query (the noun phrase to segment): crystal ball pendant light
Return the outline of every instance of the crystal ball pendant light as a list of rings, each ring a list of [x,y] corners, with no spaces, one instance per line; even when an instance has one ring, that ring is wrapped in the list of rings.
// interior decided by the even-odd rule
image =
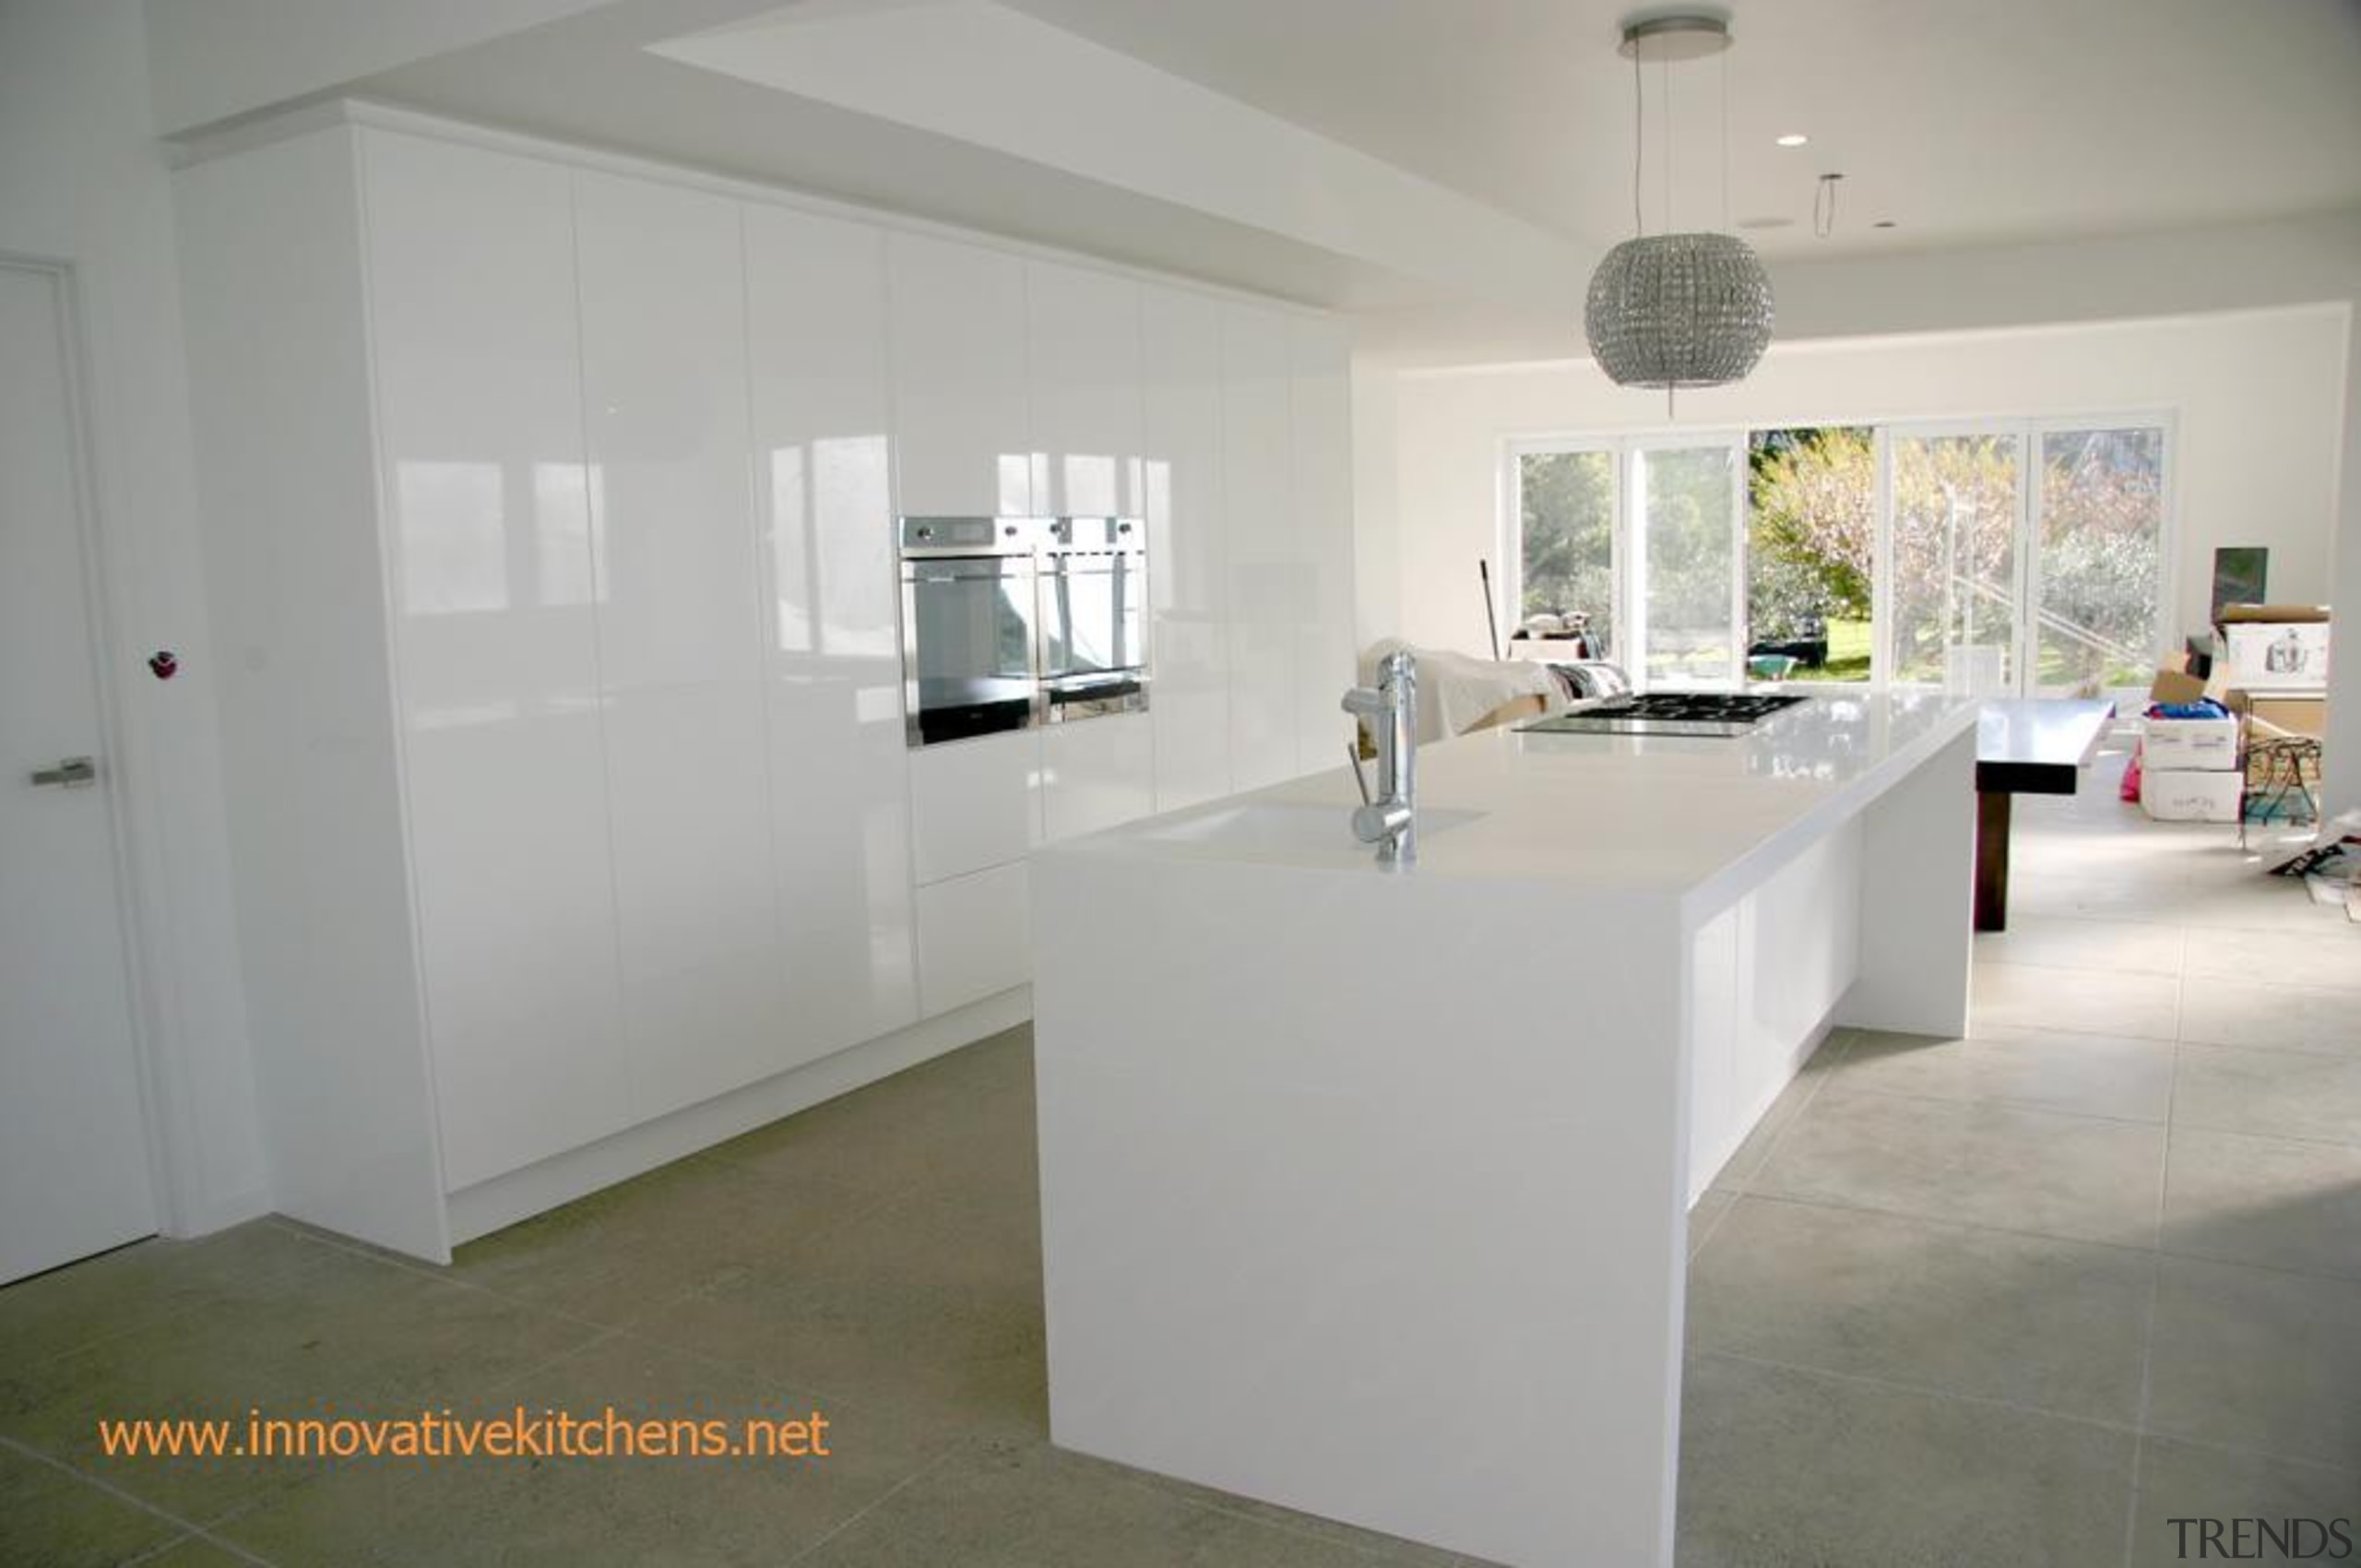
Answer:
[[[1619,385],[1670,390],[1716,386],[1741,379],[1754,368],[1772,339],[1774,303],[1767,273],[1749,246],[1730,233],[1693,232],[1635,236],[1610,250],[1590,280],[1584,314],[1587,342],[1601,369]],[[1638,63],[1643,57],[1668,62],[1722,52],[1730,42],[1726,21],[1708,16],[1661,16],[1627,25],[1622,50]],[[1635,217],[1639,179],[1635,147]]]

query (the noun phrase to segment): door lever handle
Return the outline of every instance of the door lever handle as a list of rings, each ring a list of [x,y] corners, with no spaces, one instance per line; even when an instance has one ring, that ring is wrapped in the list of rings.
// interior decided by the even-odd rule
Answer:
[[[56,766],[35,770],[30,775],[30,782],[36,786],[55,786],[70,788],[89,785],[96,781],[97,768],[94,759],[88,756],[64,758]]]

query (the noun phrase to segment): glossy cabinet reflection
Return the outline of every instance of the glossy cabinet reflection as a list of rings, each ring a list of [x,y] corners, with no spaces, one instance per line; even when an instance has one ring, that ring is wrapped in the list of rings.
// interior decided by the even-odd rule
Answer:
[[[1026,372],[1029,393],[1030,448],[1037,457],[1036,509],[1049,516],[1137,516],[1140,508],[1142,433],[1141,288],[1130,280],[1104,272],[1035,261],[1026,264],[1027,317]]]
[[[1354,731],[1339,706],[1343,690],[1355,683],[1356,659],[1350,474],[1352,462],[1348,343],[1340,326],[1326,320],[1299,318],[1290,324],[1292,549],[1300,570],[1299,612],[1294,647],[1294,713],[1301,773],[1336,766]]]
[[[918,1015],[908,794],[891,481],[884,238],[877,230],[750,204],[743,214],[772,863],[779,921],[777,961],[790,997],[777,1067],[790,1067],[909,1024]]]
[[[409,137],[373,136],[363,145],[380,436],[387,493],[384,529],[404,736],[421,956],[447,1182],[459,1187],[602,1136],[629,1123],[600,712],[590,505],[583,459],[570,174],[562,167]]]
[[[747,406],[745,291],[739,207],[724,197],[587,172],[575,177],[585,424],[587,433],[613,856],[633,1110],[643,1118],[696,1102],[772,1071],[786,997],[777,960],[777,921],[770,864],[765,699]]]
[[[1206,295],[1148,285],[1142,298],[1143,438],[1143,511],[1149,529],[1154,669],[1150,718],[1154,733],[1154,789],[1157,809],[1164,812],[1227,795],[1232,789],[1229,713],[1228,593],[1223,496],[1220,306]]]
[[[911,516],[1028,515],[1035,509],[1026,378],[1026,263],[1000,250],[896,232],[886,238],[888,268],[898,511]]]
[[[1228,568],[1230,758],[1233,788],[1243,790],[1280,782],[1298,774],[1299,752],[1296,709],[1298,626],[1317,597],[1310,585],[1316,579],[1298,547],[1298,520],[1293,505],[1291,318],[1275,310],[1229,303],[1221,310],[1223,501]]]

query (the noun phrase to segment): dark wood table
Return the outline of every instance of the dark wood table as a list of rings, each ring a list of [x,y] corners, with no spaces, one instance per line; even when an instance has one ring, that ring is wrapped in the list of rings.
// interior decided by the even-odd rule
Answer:
[[[1976,783],[1978,804],[1974,925],[1976,931],[1995,932],[2006,930],[2012,798],[2016,793],[2074,794],[2083,771],[2094,758],[2116,711],[2113,702],[2102,699],[1996,699],[1984,703],[1978,719]]]

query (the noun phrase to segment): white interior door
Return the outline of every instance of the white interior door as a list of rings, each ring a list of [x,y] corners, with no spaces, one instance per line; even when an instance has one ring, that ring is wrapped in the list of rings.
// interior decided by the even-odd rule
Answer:
[[[84,546],[86,536],[64,278],[53,270],[0,261],[0,1284],[153,1233],[156,1211],[142,1110],[130,979],[121,909]]]

